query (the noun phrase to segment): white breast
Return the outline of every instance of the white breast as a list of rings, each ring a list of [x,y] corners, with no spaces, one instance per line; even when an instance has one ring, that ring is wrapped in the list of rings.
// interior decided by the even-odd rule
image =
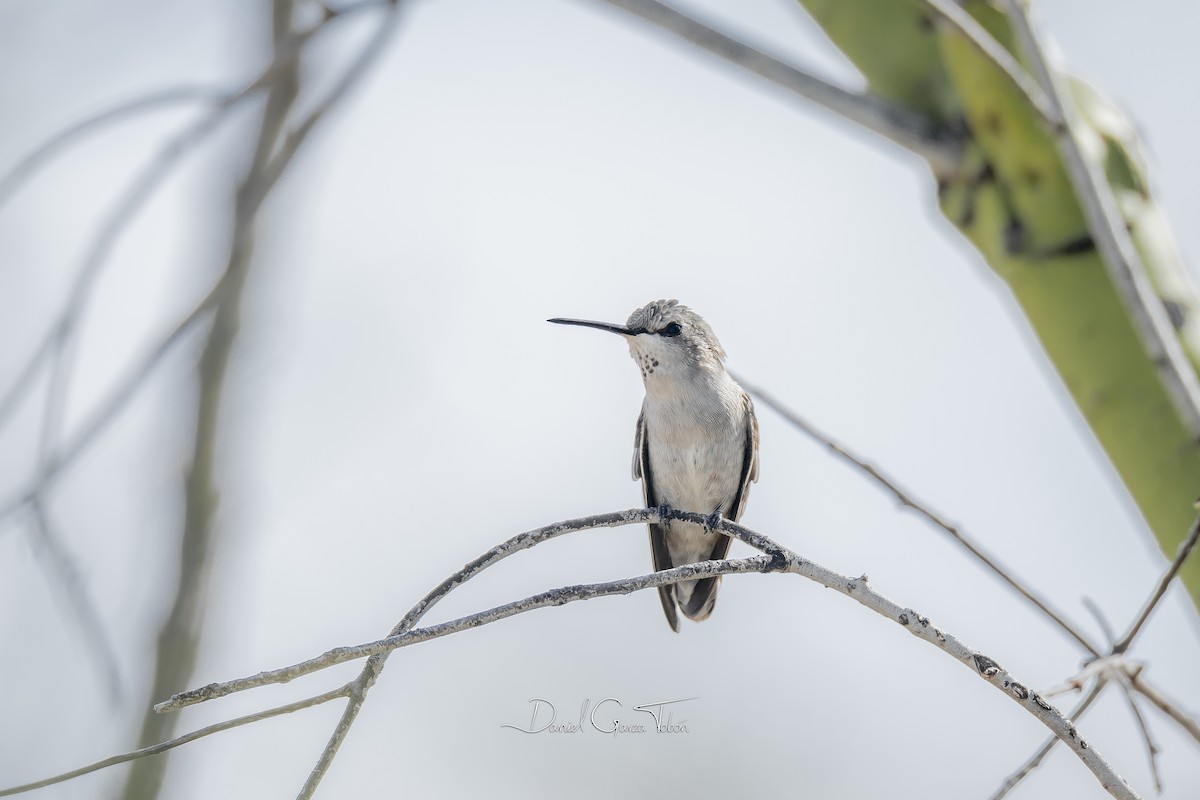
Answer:
[[[708,515],[718,510],[728,517],[739,486],[745,459],[746,411],[736,385],[728,380],[729,391],[708,385],[701,394],[680,391],[648,392],[645,412],[653,490],[656,500],[677,509]],[[672,523],[667,542],[673,564],[682,564],[707,559],[714,547],[713,534],[696,525]]]

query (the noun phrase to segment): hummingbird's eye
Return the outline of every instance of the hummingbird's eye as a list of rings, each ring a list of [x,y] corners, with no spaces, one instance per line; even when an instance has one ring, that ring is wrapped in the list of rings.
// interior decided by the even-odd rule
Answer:
[[[681,335],[682,327],[678,322],[672,322],[666,326],[660,331],[660,335],[671,337],[675,337]]]

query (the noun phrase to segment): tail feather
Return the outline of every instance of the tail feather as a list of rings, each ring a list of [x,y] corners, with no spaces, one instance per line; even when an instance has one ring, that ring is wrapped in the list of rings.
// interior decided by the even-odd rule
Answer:
[[[692,582],[690,596],[680,604],[680,608],[685,616],[694,621],[702,621],[708,618],[714,609],[718,590],[722,576],[718,575],[713,577],[705,578]]]

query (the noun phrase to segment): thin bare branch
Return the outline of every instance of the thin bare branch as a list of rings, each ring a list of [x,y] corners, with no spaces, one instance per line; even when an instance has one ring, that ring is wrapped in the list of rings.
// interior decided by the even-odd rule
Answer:
[[[268,188],[276,183],[314,129],[329,116],[331,110],[346,98],[380,56],[394,32],[399,20],[399,11],[403,4],[396,0],[386,3],[374,0],[369,3],[357,3],[353,6],[367,8],[374,7],[387,8],[373,35],[360,50],[337,82],[306,116],[287,133],[276,153],[264,169],[261,184]],[[344,15],[346,11],[339,10],[338,13]]]
[[[1200,745],[1200,724],[1195,716],[1184,711],[1179,704],[1168,698],[1156,688],[1146,682],[1140,673],[1130,676],[1130,686],[1176,723]]]
[[[167,142],[136,177],[103,222],[75,279],[64,308],[0,403],[5,415],[14,409],[19,398],[32,384],[42,363],[50,359],[54,365],[48,397],[62,398],[66,391],[64,375],[69,372],[69,357],[63,353],[80,318],[99,272],[120,235],[141,207],[171,172],[172,168],[182,155],[213,131],[226,115],[224,105],[186,128]],[[0,416],[0,425],[7,420],[8,416]],[[54,404],[61,405],[62,399],[55,399]],[[58,412],[49,415],[57,419]]]
[[[578,519],[517,535],[465,565],[463,569],[440,584],[419,601],[389,633],[389,638],[406,634],[431,608],[452,591],[484,570],[510,555],[566,533],[598,527],[612,527],[630,524],[629,512]],[[367,694],[378,678],[390,653],[386,651],[371,655],[358,677],[352,682],[353,690],[350,699],[321,756],[298,796],[298,800],[310,800],[357,717]],[[755,540],[742,539],[759,550],[778,552],[778,546],[763,537]],[[670,515],[676,513],[669,509],[656,509],[653,513]]]
[[[47,558],[53,580],[61,589],[106,680],[110,695],[114,700],[122,694],[115,652],[93,602],[87,593],[78,569],[60,538],[51,526],[42,498],[43,492],[63,468],[74,460],[127,402],[157,364],[201,317],[219,293],[219,285],[148,355],[120,385],[88,422],[73,442],[58,458],[51,461],[48,454],[47,441],[43,438],[38,479],[32,487],[0,509],[0,519],[28,503],[34,520],[33,537]],[[53,348],[53,339],[47,339],[48,351]]]
[[[241,92],[215,98],[217,108],[169,140],[150,161],[105,218],[76,278],[63,311],[0,404],[0,425],[35,378],[43,362],[50,361],[50,375],[40,433],[36,473],[32,487],[0,508],[0,519],[28,503],[33,503],[35,536],[45,545],[44,550],[50,558],[51,575],[59,582],[75,614],[88,633],[86,637],[104,667],[111,692],[120,692],[116,662],[96,612],[78,580],[78,569],[67,561],[66,551],[51,533],[42,504],[42,495],[62,469],[74,459],[136,391],[153,367],[198,318],[200,309],[189,315],[135,372],[134,379],[124,382],[65,451],[56,453],[57,438],[67,397],[74,353],[74,331],[81,318],[93,286],[111,250],[131,220],[164,181],[179,158],[213,131],[235,104],[255,91],[257,80]],[[100,124],[169,100],[179,100],[179,93],[166,92],[119,107],[67,129],[22,161],[6,179],[6,190],[13,187],[67,143]]]
[[[292,713],[345,697],[348,689],[344,686],[337,689],[274,708],[214,724],[151,746],[109,757],[85,766],[54,776],[33,782],[0,790],[0,797],[8,797],[70,780],[112,766],[163,753],[180,746],[210,735],[271,718]]]
[[[234,105],[265,88],[275,93],[281,83],[294,83],[300,53],[309,40],[332,21],[372,8],[389,8],[390,4],[378,1],[352,3],[337,9],[328,9],[323,20],[307,30],[289,33],[278,39],[273,59],[263,71],[241,91],[216,98],[217,109],[170,141],[154,158],[109,215],[74,284],[64,310],[0,404],[4,414],[8,414],[48,359],[51,363],[51,375],[42,427],[38,474],[32,487],[0,509],[0,518],[30,502],[40,508],[41,497],[56,476],[77,457],[133,395],[159,361],[188,330],[214,308],[228,308],[229,270],[207,298],[136,368],[68,446],[56,451],[55,446],[71,372],[73,334],[100,270],[115,241],[135,213],[166,176],[175,160],[210,133]],[[242,249],[245,231],[262,203],[314,127],[358,77],[361,69],[348,75],[284,143],[278,147],[274,138],[261,147],[255,173],[243,185],[235,227],[235,252]],[[7,186],[12,186],[69,141],[101,123],[167,99],[156,97],[116,109],[69,129],[19,164]],[[171,619],[182,613],[191,618],[196,602],[179,598],[196,594],[186,588],[200,585],[187,579],[186,566]],[[275,112],[279,123],[272,129],[281,134],[288,105],[268,104],[269,112]],[[188,650],[175,641],[166,646],[171,655]],[[184,559],[194,560],[196,547],[184,545]],[[143,741],[161,738],[156,731],[143,731]],[[224,328],[219,315],[209,340]],[[168,622],[165,629],[177,629],[179,625]],[[198,432],[198,440],[211,438]]]
[[[659,510],[653,509],[633,509],[626,511],[596,515],[560,522],[515,535],[467,564],[425,595],[389,633],[389,637],[398,636],[408,630],[449,593],[493,565],[514,554],[563,535],[586,530],[617,527],[658,519]],[[177,694],[155,706],[155,710],[160,713],[173,712],[188,706],[263,685],[287,682],[306,673],[300,672],[290,673],[285,670],[271,675],[264,673],[227,685],[211,684],[200,689]]]
[[[1052,72],[1021,0],[1004,0],[1011,24],[1034,76],[1051,103],[1057,123],[1050,125],[1072,185],[1085,213],[1089,230],[1147,353],[1183,422],[1194,438],[1200,439],[1200,381],[1183,351],[1164,305],[1156,294],[1120,213],[1111,189],[1100,167],[1085,155],[1075,132],[1077,126],[1057,74]]]
[[[1160,749],[1154,741],[1147,724],[1137,704],[1132,689],[1125,681],[1118,683],[1141,732],[1143,741],[1146,747],[1149,764],[1157,793],[1161,794],[1163,790],[1163,785],[1157,759]]]
[[[785,571],[782,560],[776,568],[770,556],[755,556],[746,558],[706,561],[614,581],[564,586],[539,593],[477,613],[360,645],[336,648],[308,661],[218,686],[212,690],[215,697],[258,686],[286,682],[294,678],[347,662],[361,659],[480,627],[535,609],[555,607],[578,601],[607,596],[626,595],[636,591],[707,577]],[[200,701],[193,694],[179,700],[184,706]],[[205,692],[208,686],[196,691]]]
[[[270,89],[297,66],[300,50],[326,22],[313,28],[291,35],[282,45],[276,56],[260,74],[242,89],[219,100],[214,110],[167,142],[144,168],[102,223],[75,280],[64,308],[48,336],[50,343],[51,375],[42,427],[38,470],[44,471],[50,463],[67,396],[74,352],[73,334],[91,294],[92,287],[114,246],[138,212],[170,174],[180,158],[214,131],[236,105],[265,89]],[[25,369],[22,376],[34,371]]]
[[[219,298],[224,286],[223,279],[153,348],[131,370],[82,426],[73,439],[59,451],[32,486],[19,492],[0,506],[0,520],[32,502],[49,489],[56,479],[79,458],[119,412],[123,409],[166,356],[182,341],[195,325],[207,317]]]
[[[1162,576],[1136,619],[1125,634],[1113,647],[1113,651],[1118,653],[1125,652],[1132,643],[1166,592],[1171,582],[1176,576],[1184,563],[1191,553],[1200,537],[1200,516],[1196,517],[1186,537],[1181,543],[1174,558]]]
[[[108,252],[123,228],[168,174],[174,163],[209,135],[240,104],[272,86],[299,57],[310,41],[336,21],[346,19],[364,11],[388,6],[387,0],[359,0],[330,11],[321,21],[310,28],[293,33],[277,50],[274,57],[261,72],[239,90],[218,99],[213,110],[169,140],[143,170],[111,212],[75,279],[67,302],[51,327],[0,401],[0,425],[4,424],[20,397],[32,384],[43,361],[62,346],[62,341],[70,335],[87,301],[98,270],[102,267]],[[30,168],[19,165],[5,180],[10,183]],[[36,162],[61,151],[61,146],[53,145],[48,155],[30,154]],[[73,128],[56,135],[73,141],[76,137]],[[187,93],[184,89],[164,91],[164,96],[172,91]],[[79,125],[93,125],[94,121],[86,120]]]
[[[1042,612],[1062,630],[1092,655],[1099,658],[1101,651],[1045,599],[1018,579],[1011,570],[1001,564],[957,526],[946,521],[926,503],[900,487],[897,481],[881,469],[871,464],[833,439],[766,391],[738,375],[734,377],[743,388],[802,432],[857,468],[894,495],[902,506],[909,508],[949,535],[996,575]]]
[[[347,715],[345,710],[324,752],[298,797],[308,798],[312,796],[349,731],[365,699],[366,693],[377,679],[383,665],[378,661],[398,647],[419,643],[488,624],[539,608],[557,607],[571,602],[598,597],[629,594],[634,591],[701,577],[764,572],[771,568],[772,560],[765,556],[744,559],[702,562],[620,581],[557,588],[466,617],[400,634],[364,649],[358,657],[369,656],[367,669],[349,685],[353,688],[346,708],[356,707],[354,715]],[[350,660],[351,649],[344,649],[335,657]]]
[[[43,338],[34,352],[19,371],[17,376],[12,382],[0,400],[0,428],[14,414],[19,403],[26,391],[32,387],[43,363],[50,356],[54,349],[56,340],[52,334]]]
[[[312,28],[294,33],[281,45],[277,54],[263,71],[239,91],[228,96],[218,103],[218,109],[168,142],[142,173],[105,225],[74,285],[69,300],[56,322],[0,402],[0,425],[4,422],[19,398],[32,383],[42,362],[59,351],[77,323],[77,319],[87,301],[94,278],[119,230],[165,176],[176,159],[206,136],[223,118],[225,111],[278,81],[288,65],[294,65],[303,47],[333,20],[346,18],[365,10],[388,7],[386,0],[362,0],[337,9],[326,20]],[[60,449],[48,460],[35,484],[0,506],[0,519],[29,503],[35,496],[44,491],[65,467],[72,463],[139,388],[141,382],[161,359],[218,300],[219,284],[135,370],[70,444]],[[256,210],[318,120],[344,91],[343,87],[332,92],[304,122],[302,135],[291,134],[261,178],[252,185],[247,208]],[[50,393],[60,395],[66,392],[61,384]],[[65,365],[59,361],[55,373],[61,374]]]
[[[30,507],[33,524],[33,542],[40,548],[50,567],[54,581],[64,594],[70,613],[74,616],[82,637],[107,685],[110,701],[114,703],[122,697],[119,665],[115,650],[106,628],[87,589],[79,568],[52,524],[42,502],[35,500]]]
[[[594,597],[614,595],[707,576],[782,571],[807,577],[850,597],[907,628],[911,633],[951,654],[1043,722],[1088,766],[1114,798],[1138,797],[1080,735],[1074,723],[1020,683],[992,659],[972,649],[931,624],[929,620],[913,610],[901,607],[872,591],[865,577],[848,578],[816,565],[781,547],[767,537],[722,519],[711,527],[771,554],[743,559],[703,562],[617,581],[561,587],[455,620],[409,631],[364,645],[336,649],[292,667],[182,693],[155,708],[166,712],[256,686],[285,682],[320,669],[357,658],[378,656],[398,648],[479,627],[532,609],[557,606]],[[517,535],[469,563],[425,596],[404,619],[415,619],[472,576],[512,554],[573,531],[674,519],[702,524],[712,521],[702,515],[663,509],[634,509],[562,522]],[[108,766],[162,752],[206,735],[344,697],[352,698],[355,681],[334,690],[290,704],[214,725],[151,747],[118,756],[49,779],[0,791],[2,797],[63,781]],[[1079,716],[1093,697],[1089,697],[1071,716]]]
[[[767,537],[727,520],[712,521],[703,515],[664,509],[632,509],[622,512],[560,523],[516,536],[467,565],[429,594],[439,598],[490,563],[537,543],[574,530],[670,520],[679,520],[705,525],[769,553],[770,557],[699,563],[613,582],[559,588],[456,620],[401,633],[375,642],[336,648],[306,662],[180,693],[155,707],[159,711],[169,711],[268,684],[281,683],[347,661],[382,655],[398,648],[477,627],[536,608],[561,605],[590,597],[620,594],[704,575],[783,571],[800,575],[838,592],[899,624],[917,637],[950,654],[1046,725],[1096,776],[1102,786],[1115,798],[1137,798],[1137,794],[1080,735],[1075,726],[1041,696],[1030,690],[995,661],[932,624],[929,619],[910,608],[902,607],[871,589],[864,577],[849,578],[798,556]],[[418,605],[410,615],[423,614]]]
[[[185,507],[183,529],[178,548],[178,582],[169,614],[162,623],[157,640],[151,698],[159,696],[180,682],[189,680],[195,665],[207,602],[212,555],[218,534],[216,523],[217,501],[216,455],[220,417],[229,361],[239,333],[243,290],[253,262],[253,233],[261,203],[275,185],[275,178],[265,178],[272,151],[276,148],[300,89],[300,58],[291,58],[270,87],[259,122],[253,156],[233,198],[233,229],[219,299],[197,369],[196,423],[191,458],[185,477]],[[136,799],[158,797],[165,774],[164,761],[138,761],[128,775],[122,796]],[[279,49],[286,47],[293,37],[293,0],[271,0],[273,62],[279,62]],[[176,718],[165,718],[147,707],[138,740],[143,747],[171,735]]]
[[[29,503],[34,503],[35,533],[51,558],[51,574],[64,583],[63,590],[88,633],[87,639],[103,657],[110,687],[119,688],[115,664],[96,615],[78,581],[67,580],[79,571],[66,560],[66,551],[49,532],[40,498],[60,472],[77,457],[140,387],[154,367],[219,298],[216,290],[181,322],[117,390],[84,427],[71,444],[61,450],[55,450],[73,366],[74,332],[81,318],[93,286],[117,239],[182,156],[209,135],[236,105],[264,89],[272,89],[290,69],[293,74],[304,46],[331,22],[382,4],[359,2],[327,13],[322,21],[308,29],[290,33],[280,42],[268,66],[240,91],[224,94],[185,88],[163,91],[110,109],[63,130],[19,162],[0,184],[0,203],[29,175],[70,143],[98,126],[159,105],[191,99],[208,99],[217,108],[169,140],[132,183],[104,220],[72,287],[63,311],[0,402],[0,425],[6,421],[48,360],[50,364],[50,378],[42,420],[36,476],[31,487],[0,507],[0,519]],[[272,177],[254,191],[256,208],[288,160],[284,158]]]
[[[345,99],[383,52],[399,21],[399,13],[403,4],[396,0],[392,0],[372,36],[359,52],[327,95],[286,137],[278,153],[264,170],[266,183],[273,184],[280,176],[312,131],[328,116],[330,111]],[[302,798],[310,798],[325,775],[357,716],[365,697],[378,673],[378,669],[372,669],[370,677],[364,674],[350,684],[351,690],[347,706],[327,744],[298,795]]]
[[[608,4],[626,11],[707,51],[755,74],[848,120],[876,133],[924,158],[937,175],[951,174],[958,166],[960,145],[954,134],[938,128],[928,119],[870,93],[851,92],[814,75],[759,47],[748,44],[720,31],[717,27],[656,0],[602,0]]]
[[[1092,615],[1096,621],[1106,639],[1111,643],[1116,641],[1115,633],[1107,618],[1103,613],[1098,604],[1090,597],[1084,596],[1081,601],[1084,606]]]
[[[425,595],[389,632],[389,638],[407,634],[420,619],[449,593],[489,567],[509,556],[564,534],[601,527],[614,527],[630,524],[628,511],[582,518],[548,526],[517,535],[468,563]],[[384,668],[389,651],[370,656],[360,673],[351,683],[352,691],[346,707],[327,744],[298,796],[311,799],[353,725],[369,691]],[[206,693],[203,697],[187,698],[177,695],[155,707],[161,712],[173,711],[190,704],[211,699],[207,693],[215,688],[211,685],[198,691]]]
[[[1008,776],[995,793],[991,796],[990,800],[1001,800],[1009,794],[1020,782],[1037,768],[1059,741],[1058,737],[1052,735],[1020,768]],[[1082,716],[1104,688],[1104,681],[1097,681],[1081,701],[1070,713],[1070,721],[1078,720]]]
[[[416,631],[398,647],[430,640],[492,622],[535,608],[549,607],[594,597],[629,593],[636,590],[706,576],[762,572],[773,566],[770,558],[760,556],[747,559],[705,562],[624,581],[601,584],[570,586],[549,591],[460,620]],[[208,735],[272,717],[292,712],[351,695],[353,681],[331,691],[289,704],[213,725],[163,743],[108,758],[84,767],[49,778],[0,791],[0,798],[62,782],[110,766],[159,753]]]
[[[233,107],[277,79],[283,60],[277,59],[241,91],[222,98],[215,109],[170,139],[147,164],[107,215],[90,247],[70,291],[66,304],[50,331],[0,405],[7,411],[37,374],[36,365],[48,357],[51,363],[51,374],[42,426],[39,449],[39,483],[44,482],[51,463],[58,460],[53,453],[67,395],[73,360],[73,335],[91,295],[91,290],[116,242],[142,207],[171,173],[176,163],[224,121]],[[294,64],[296,52],[287,55]],[[297,38],[297,44],[308,39]]]
[[[66,127],[47,138],[33,150],[21,158],[7,173],[0,177],[0,207],[10,199],[25,181],[72,143],[81,139],[102,127],[136,115],[164,107],[192,103],[210,104],[223,102],[234,93],[210,87],[194,86],[180,86],[160,90],[111,106]]]
[[[1123,654],[1114,653],[1086,661],[1075,676],[1054,687],[1043,691],[1043,696],[1053,696],[1080,691],[1088,685],[1114,681],[1119,682],[1125,680],[1127,676],[1135,674],[1142,669],[1143,665],[1131,661]]]

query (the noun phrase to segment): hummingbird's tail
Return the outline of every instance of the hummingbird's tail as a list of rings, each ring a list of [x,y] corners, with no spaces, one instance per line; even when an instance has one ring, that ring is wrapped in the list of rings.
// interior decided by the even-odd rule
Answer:
[[[664,535],[665,527],[657,524],[650,524],[649,529],[654,567],[656,571],[668,569],[672,566]],[[680,629],[679,619],[676,610],[676,595],[675,591],[678,585],[666,585],[658,587],[658,591],[662,607],[668,623],[674,632],[678,633]]]
[[[670,525],[654,524],[649,526],[655,569],[659,570],[707,560],[720,560],[726,557],[731,540],[727,535],[710,532],[696,524],[676,523]],[[707,619],[713,611],[722,576],[717,575],[660,587],[660,597],[668,622],[674,631],[679,632],[677,608],[685,617],[698,622]],[[668,533],[674,537],[672,545],[668,543]],[[677,548],[673,558],[671,547]]]
[[[680,609],[687,618],[698,622],[707,619],[714,609],[718,590],[722,576],[717,576],[677,584],[677,599]]]

